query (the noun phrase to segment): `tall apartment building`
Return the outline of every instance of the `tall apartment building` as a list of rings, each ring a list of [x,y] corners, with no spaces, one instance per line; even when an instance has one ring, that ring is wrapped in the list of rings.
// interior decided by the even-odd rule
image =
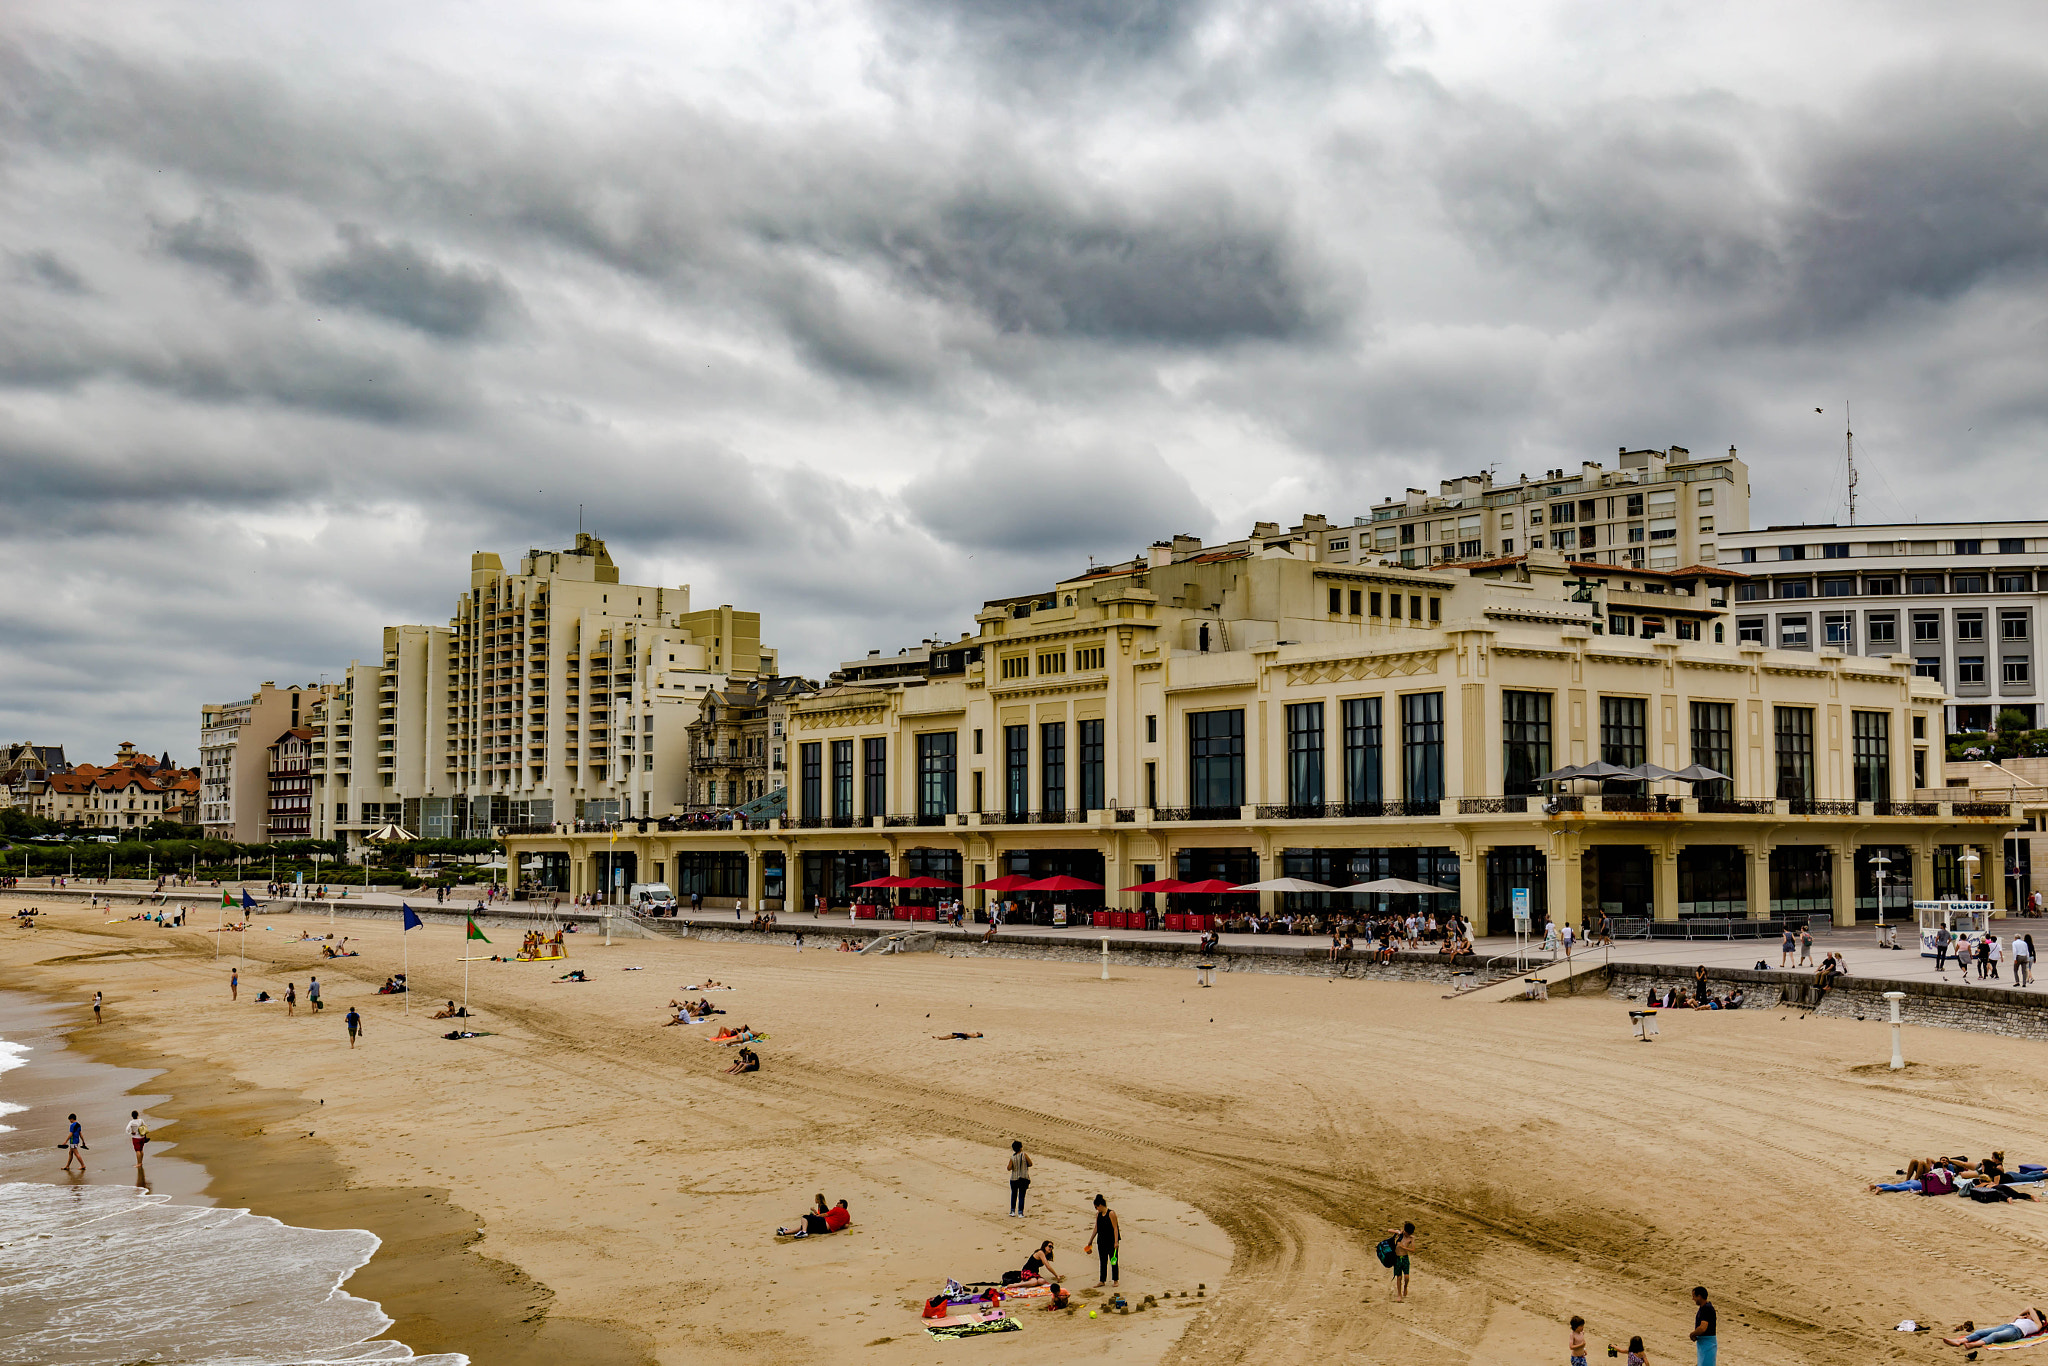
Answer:
[[[1552,470],[1536,481],[1524,475],[1512,486],[1497,486],[1489,472],[1441,482],[1437,496],[1417,488],[1373,506],[1369,524],[1361,518],[1342,544],[1325,547],[1334,554],[1347,550],[1359,559],[1389,558],[1408,568],[1551,549],[1575,560],[1640,569],[1667,570],[1715,562],[1718,535],[1748,526],[1749,472],[1732,445],[1723,457],[1694,459],[1683,446],[1666,449],[1620,450],[1615,470],[1587,461],[1576,471]]]
[[[1742,641],[1810,656],[1837,655],[1910,659],[1913,675],[1944,688],[1946,731],[1987,730],[2000,710],[2017,709],[2035,726],[2043,725],[2040,636],[2048,591],[2048,521],[2012,522],[1780,526],[1722,534],[1722,559],[1749,576],[1734,589],[1735,630]]]
[[[1822,913],[1843,925],[1876,916],[1875,873],[1889,870],[1892,902],[1961,888],[1967,850],[1988,861],[2015,809],[2004,801],[1911,800],[1911,777],[1942,778],[1941,687],[1900,660],[1818,657],[1733,639],[1728,569],[1602,569],[1551,550],[1410,569],[1335,559],[1341,529],[1305,517],[1299,535],[1257,532],[1226,550],[1162,542],[1140,557],[981,606],[974,636],[938,652],[979,649],[979,657],[950,675],[846,681],[792,702],[790,814],[734,828],[516,831],[507,846],[550,887],[581,893],[645,877],[716,895],[846,899],[860,880],[895,872],[970,884],[1003,874],[1070,875],[1108,888],[1101,899],[1131,906],[1114,888],[1151,880],[1293,876],[1336,887],[1391,874],[1457,889],[1431,909],[1458,908],[1485,931],[1505,932],[1519,891],[1542,917],[1583,924],[1603,914],[1680,918]],[[1704,765],[1730,777],[1722,788],[1579,791],[1546,798],[1537,775],[1598,760],[1623,767]],[[1242,898],[1243,909],[1380,910],[1386,904],[1321,892]]]
[[[314,704],[334,692],[333,684],[292,685],[282,688],[267,680],[248,698],[226,703],[202,705],[200,721],[200,799],[199,822],[205,837],[247,843],[264,842],[268,837],[270,802],[270,747],[284,731],[297,728]]]

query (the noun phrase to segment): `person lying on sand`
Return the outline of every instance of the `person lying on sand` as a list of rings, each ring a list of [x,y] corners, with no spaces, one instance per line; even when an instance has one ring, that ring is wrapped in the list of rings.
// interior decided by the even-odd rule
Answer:
[[[563,975],[556,980],[564,982],[584,982],[588,980],[585,970],[577,969]]]
[[[1949,1346],[1971,1348],[2019,1341],[2040,1335],[2048,1323],[2039,1308],[2028,1308],[2015,1317],[2011,1322],[1980,1330],[1971,1331],[1942,1339]]]
[[[944,1040],[951,1039],[959,1040],[972,1039],[979,1039],[985,1036],[979,1032],[970,1033],[956,1031],[949,1034],[943,1034],[932,1036],[936,1039]]]
[[[707,979],[704,983],[687,985],[682,989],[686,991],[729,990],[734,989],[714,979]]]
[[[757,1055],[750,1050],[742,1048],[736,1057],[734,1064],[726,1070],[728,1074],[735,1074],[757,1072],[761,1066]]]

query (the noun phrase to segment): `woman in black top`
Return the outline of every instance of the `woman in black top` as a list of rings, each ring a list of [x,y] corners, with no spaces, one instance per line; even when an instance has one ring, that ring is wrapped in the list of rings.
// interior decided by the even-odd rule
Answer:
[[[1042,1243],[1035,1252],[1027,1258],[1022,1268],[1023,1277],[1028,1280],[1034,1279],[1057,1284],[1062,1278],[1053,1264],[1054,1244],[1049,1240]]]
[[[1118,1252],[1120,1241],[1120,1226],[1116,1214],[1108,1205],[1105,1197],[1099,1193],[1094,1199],[1095,1225],[1094,1236],[1088,1245],[1084,1246],[1084,1254],[1089,1251],[1097,1252],[1100,1264],[1100,1278],[1097,1285],[1116,1283],[1119,1271]]]

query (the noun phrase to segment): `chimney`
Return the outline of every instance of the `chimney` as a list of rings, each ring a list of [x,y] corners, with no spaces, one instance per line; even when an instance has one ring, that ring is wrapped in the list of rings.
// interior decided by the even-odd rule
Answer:
[[[1203,545],[1200,537],[1183,533],[1174,536],[1171,545],[1172,552],[1175,557],[1190,556],[1199,552]]]

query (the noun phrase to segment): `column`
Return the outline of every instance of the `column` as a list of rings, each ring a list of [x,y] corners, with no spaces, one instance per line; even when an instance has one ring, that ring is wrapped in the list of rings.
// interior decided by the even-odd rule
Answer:
[[[1836,841],[1830,846],[1832,855],[1831,884],[1833,922],[1836,926],[1853,928],[1855,924],[1855,844],[1847,841]]]
[[[2005,873],[2003,839],[1998,844],[1978,845],[1980,899],[1990,901],[1995,914],[2006,914],[2010,898],[2010,885]]]
[[[1745,883],[1749,918],[1759,920],[1771,918],[1770,891],[1770,847],[1765,843],[1759,842],[1746,847]]]
[[[751,904],[762,910],[767,910],[760,851],[751,839],[745,850],[747,862],[747,896]],[[789,907],[785,898],[784,909]]]
[[[1678,915],[1677,843],[1675,838],[1668,838],[1651,847],[1653,894],[1653,920],[1676,922]]]
[[[784,854],[784,865],[785,905],[790,908],[809,910],[812,891],[805,883],[803,861],[793,839],[786,839],[781,842]]]
[[[1485,874],[1487,849],[1469,843],[1460,858],[1459,897],[1459,913],[1470,927],[1475,938],[1484,932],[1486,925],[1486,901]]]
[[[1580,853],[1569,836],[1553,836],[1545,861],[1546,893],[1549,917],[1556,924],[1583,927],[1584,919],[1581,904],[1581,882]]]
[[[1923,836],[1913,844],[1912,899],[1922,901],[1934,899],[1934,872],[1933,865],[1936,842],[1931,836]]]

